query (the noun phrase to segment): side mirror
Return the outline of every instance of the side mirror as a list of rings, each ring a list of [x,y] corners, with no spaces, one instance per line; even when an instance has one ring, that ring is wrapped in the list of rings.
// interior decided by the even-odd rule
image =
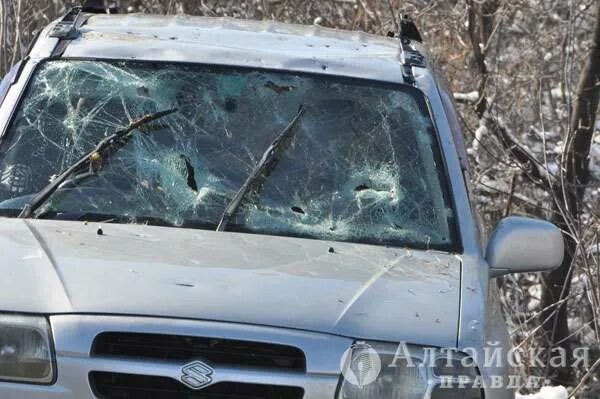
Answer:
[[[500,221],[490,239],[486,251],[486,259],[490,269],[490,276],[495,277],[510,273],[535,272],[551,270],[561,265],[564,253],[564,244],[562,234],[556,226],[549,222],[523,217],[507,217]]]

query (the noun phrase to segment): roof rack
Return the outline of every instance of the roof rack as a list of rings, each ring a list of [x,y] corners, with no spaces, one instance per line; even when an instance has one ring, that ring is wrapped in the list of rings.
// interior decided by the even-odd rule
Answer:
[[[87,19],[86,12],[88,14],[101,13],[118,13],[118,8],[116,5],[106,6],[106,0],[86,0],[82,6],[76,6],[70,9],[66,15],[57,23],[48,36],[66,40],[76,39],[79,35],[79,28]]]
[[[81,16],[82,8],[78,6],[79,7],[73,7],[54,27],[48,36],[52,37],[69,40],[77,38],[79,34],[78,29],[78,24],[80,16]]]
[[[411,42],[417,42],[422,43],[422,38],[413,20],[407,15],[401,15],[399,30],[400,48],[401,52],[400,57],[400,61],[402,65],[402,73],[404,81],[409,84],[415,85],[415,79],[412,71],[412,67],[426,67],[425,59],[424,55],[413,46]]]

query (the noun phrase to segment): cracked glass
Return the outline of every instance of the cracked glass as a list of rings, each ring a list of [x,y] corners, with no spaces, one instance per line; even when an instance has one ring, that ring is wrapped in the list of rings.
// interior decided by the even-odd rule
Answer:
[[[176,108],[177,112],[139,128],[123,148],[92,162],[91,174],[82,179],[68,179],[37,212],[37,217],[77,220],[108,220],[125,223],[145,223],[181,227],[215,228],[231,199],[248,178],[267,149],[303,107],[304,111],[294,127],[293,137],[262,176],[261,182],[246,194],[226,229],[231,231],[447,250],[456,249],[454,214],[436,134],[423,94],[413,87],[346,78],[290,72],[171,63],[59,60],[40,64],[0,145],[0,207],[5,215],[14,216],[41,189],[83,155],[91,151],[100,140],[149,113]]]

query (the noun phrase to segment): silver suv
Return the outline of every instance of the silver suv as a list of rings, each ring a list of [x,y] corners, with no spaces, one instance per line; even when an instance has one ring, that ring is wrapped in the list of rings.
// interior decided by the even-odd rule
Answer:
[[[508,351],[507,331],[499,309],[495,278],[505,273],[549,270],[561,263],[563,248],[561,232],[547,222],[514,217],[503,220],[489,241],[483,236],[469,198],[468,173],[460,128],[452,100],[425,56],[415,26],[405,19],[399,36],[385,37],[322,28],[265,22],[175,16],[95,14],[77,7],[42,31],[27,55],[4,79],[0,88],[0,398],[104,398],[108,399],[235,398],[240,399],[509,398],[511,387],[489,384],[510,374],[508,365],[483,363],[489,345]]]

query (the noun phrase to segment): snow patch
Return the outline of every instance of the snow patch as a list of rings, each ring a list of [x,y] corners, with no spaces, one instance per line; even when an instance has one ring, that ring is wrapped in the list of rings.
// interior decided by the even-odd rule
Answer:
[[[593,141],[591,145],[589,158],[590,157],[589,165],[591,174],[597,179],[600,180],[600,134],[597,134]],[[600,122],[598,122],[598,128],[600,131]]]
[[[536,393],[532,394],[523,395],[516,393],[515,395],[515,399],[568,399],[568,393],[567,389],[563,386],[547,387],[542,387],[540,391]]]
[[[481,142],[488,136],[488,130],[483,121],[480,121],[480,125],[478,127],[475,132],[475,137],[470,148],[466,151],[471,155],[479,155],[479,150]]]
[[[463,93],[453,93],[453,95],[455,100],[470,103],[474,103],[478,101],[479,97],[479,92],[477,91],[471,91],[473,92]]]

